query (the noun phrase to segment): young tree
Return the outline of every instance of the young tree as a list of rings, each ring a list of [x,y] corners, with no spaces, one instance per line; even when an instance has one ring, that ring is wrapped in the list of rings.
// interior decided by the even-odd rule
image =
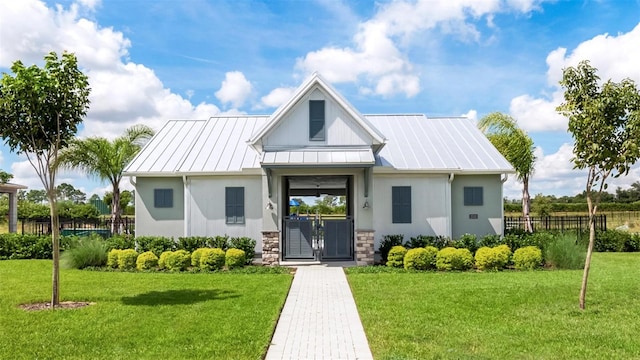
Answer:
[[[80,170],[101,180],[108,180],[111,184],[113,197],[111,209],[112,226],[111,230],[114,234],[119,232],[119,226],[121,222],[120,183],[124,169],[140,150],[143,143],[153,136],[154,132],[150,127],[143,125],[136,125],[127,129],[124,134],[111,141],[100,137],[92,137],[84,139],[75,139],[68,148],[63,151],[60,157],[61,164],[66,167]]]
[[[478,124],[479,129],[484,133],[489,140],[507,160],[511,163],[515,170],[518,180],[522,182],[523,186],[522,195],[522,210],[525,221],[525,230],[531,232],[532,228],[530,216],[531,200],[529,192],[529,181],[534,171],[536,158],[534,154],[533,140],[520,128],[512,117],[498,112],[494,112],[482,118]]]
[[[88,109],[90,89],[87,76],[79,70],[75,55],[64,52],[60,59],[54,51],[44,57],[45,65],[41,68],[35,65],[26,68],[20,61],[14,62],[11,69],[15,76],[4,73],[0,82],[0,136],[12,150],[25,155],[41,180],[49,200],[52,231],[53,263],[52,288],[52,308],[59,304],[59,223],[56,207],[56,193],[55,184],[57,172],[57,159],[59,150],[65,147],[74,136]]]
[[[563,102],[556,110],[569,119],[568,127],[574,140],[573,160],[575,168],[588,170],[586,186],[586,196],[589,214],[590,235],[579,300],[579,307],[584,310],[589,271],[595,238],[595,217],[603,193],[607,188],[607,180],[627,174],[632,166],[640,157],[640,94],[634,82],[628,79],[616,83],[609,80],[600,86],[597,69],[591,66],[588,61],[582,61],[576,68],[570,67],[563,70],[563,77],[560,83],[565,89]]]

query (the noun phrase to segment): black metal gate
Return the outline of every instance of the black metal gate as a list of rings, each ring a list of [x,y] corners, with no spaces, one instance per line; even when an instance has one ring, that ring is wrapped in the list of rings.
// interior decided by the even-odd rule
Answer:
[[[286,260],[305,259],[316,260],[353,260],[353,219],[349,215],[342,218],[329,218],[323,219],[321,215],[314,216],[287,216],[284,220],[284,235],[283,258]]]

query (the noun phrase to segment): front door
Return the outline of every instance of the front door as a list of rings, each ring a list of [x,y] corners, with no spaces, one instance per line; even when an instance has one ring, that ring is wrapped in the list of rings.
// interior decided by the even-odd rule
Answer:
[[[330,215],[325,218],[321,215],[315,215],[310,217],[306,216],[287,216],[284,220],[284,260],[304,259],[323,260],[353,260],[353,219],[349,216],[340,216]]]

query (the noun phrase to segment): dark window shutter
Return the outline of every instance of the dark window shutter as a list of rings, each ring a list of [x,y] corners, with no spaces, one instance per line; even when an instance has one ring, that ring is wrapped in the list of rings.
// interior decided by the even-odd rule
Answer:
[[[483,206],[483,187],[464,187],[464,206]]]
[[[154,207],[159,208],[169,208],[173,207],[173,189],[154,189]]]
[[[411,186],[397,186],[392,188],[392,223],[412,223],[411,204]]]
[[[325,100],[309,100],[309,139],[312,140],[321,141],[325,139]]]
[[[226,223],[231,224],[242,224],[245,222],[244,213],[244,187],[225,187],[225,207]]]

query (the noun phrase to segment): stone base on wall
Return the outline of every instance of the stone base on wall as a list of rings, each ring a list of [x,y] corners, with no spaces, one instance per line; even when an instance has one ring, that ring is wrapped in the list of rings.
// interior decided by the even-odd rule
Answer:
[[[268,266],[273,266],[279,264],[280,256],[279,250],[280,240],[280,231],[262,231],[262,264]]]
[[[374,230],[356,230],[355,234],[356,238],[356,250],[355,254],[356,258],[356,264],[360,266],[361,265],[373,265],[374,263],[375,250],[374,247]]]

